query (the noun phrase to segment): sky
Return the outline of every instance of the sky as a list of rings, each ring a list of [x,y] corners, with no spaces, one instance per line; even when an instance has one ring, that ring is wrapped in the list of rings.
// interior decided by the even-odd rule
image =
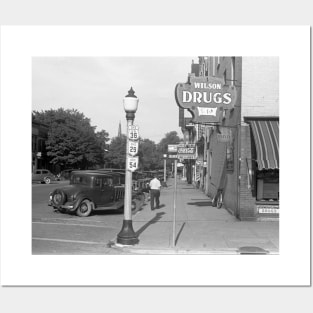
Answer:
[[[32,63],[32,109],[38,111],[61,108],[68,109],[76,109],[91,120],[91,125],[96,127],[96,131],[106,130],[111,138],[117,136],[119,123],[121,121],[122,133],[126,133],[126,119],[123,104],[123,100],[131,86],[135,90],[135,95],[139,98],[139,102],[134,124],[139,126],[139,133],[142,138],[149,139],[157,143],[170,131],[177,131],[178,135],[182,137],[181,130],[178,125],[178,107],[175,100],[174,91],[176,84],[180,82],[186,82],[191,69],[192,60],[198,61],[198,57],[34,57]]]

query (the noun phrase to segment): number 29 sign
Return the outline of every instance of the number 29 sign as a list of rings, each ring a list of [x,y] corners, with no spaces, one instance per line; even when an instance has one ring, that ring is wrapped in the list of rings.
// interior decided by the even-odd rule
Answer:
[[[129,141],[128,152],[131,156],[135,156],[138,152],[138,141],[134,142],[136,141]]]

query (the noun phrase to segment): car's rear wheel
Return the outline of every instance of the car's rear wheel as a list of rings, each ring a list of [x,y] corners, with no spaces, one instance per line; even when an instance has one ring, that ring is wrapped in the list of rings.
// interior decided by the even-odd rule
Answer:
[[[51,182],[51,178],[49,177],[45,177],[44,180],[45,184],[50,184]]]
[[[76,214],[81,217],[85,217],[89,216],[92,210],[92,202],[86,199],[81,202],[76,211]]]

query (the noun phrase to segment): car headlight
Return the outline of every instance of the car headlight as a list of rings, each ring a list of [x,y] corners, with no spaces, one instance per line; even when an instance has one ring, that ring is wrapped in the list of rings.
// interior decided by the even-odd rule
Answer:
[[[50,193],[49,198],[49,200],[52,201],[52,195]]]

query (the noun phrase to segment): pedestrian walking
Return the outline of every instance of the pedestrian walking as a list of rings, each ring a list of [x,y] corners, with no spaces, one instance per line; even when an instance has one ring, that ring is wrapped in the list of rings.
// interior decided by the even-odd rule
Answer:
[[[149,184],[150,190],[150,202],[151,210],[158,209],[160,205],[159,203],[160,193],[161,184],[159,180],[156,175],[155,175],[153,179],[151,180]],[[156,207],[154,207],[154,200],[156,203]]]

